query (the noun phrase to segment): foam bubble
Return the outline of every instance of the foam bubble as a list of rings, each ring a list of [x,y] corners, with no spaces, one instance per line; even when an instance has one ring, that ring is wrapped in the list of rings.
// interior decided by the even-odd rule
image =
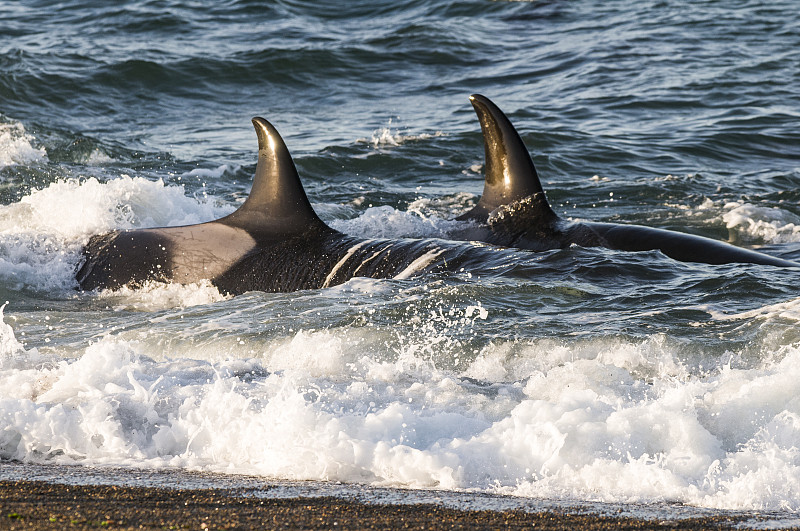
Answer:
[[[11,165],[18,164],[44,163],[47,159],[47,154],[44,148],[36,148],[30,143],[34,141],[32,136],[26,133],[23,125],[19,123],[0,123],[0,168]]]
[[[266,355],[268,359],[266,366],[271,370],[281,370],[300,371],[313,377],[331,377],[336,378],[348,364],[355,361],[348,351],[347,339],[329,331],[305,331],[301,330],[288,340],[281,341],[274,345]]]
[[[401,145],[406,142],[411,141],[423,140],[432,138],[445,136],[444,132],[438,131],[434,133],[423,133],[415,135],[404,133],[396,129],[392,130],[392,119],[390,119],[387,126],[382,127],[373,131],[370,139],[363,138],[356,141],[359,142],[369,142],[376,149]]]
[[[114,162],[114,158],[107,153],[103,150],[99,148],[94,148],[89,154],[86,158],[84,162],[89,165],[99,166],[108,164]]]
[[[401,238],[405,237],[428,238],[446,238],[449,232],[460,225],[460,222],[450,221],[432,216],[427,216],[416,210],[400,211],[389,206],[369,207],[356,218],[345,220],[333,220],[329,223],[331,227],[351,235],[367,238]]]
[[[434,198],[419,198],[409,203],[407,210],[402,211],[389,206],[369,207],[356,218],[331,220],[329,224],[336,229],[349,234],[365,238],[401,238],[405,237],[422,238],[436,238],[447,239],[454,233],[464,229],[466,222],[453,219],[474,205],[475,195],[467,193],[458,193],[453,195]]]
[[[115,310],[154,311],[175,308],[183,308],[214,303],[232,298],[220,293],[218,289],[207,280],[198,283],[184,284],[166,283],[150,281],[135,289],[124,287],[114,290],[102,290],[98,295],[99,300],[104,300]]]
[[[408,205],[408,211],[424,218],[429,217],[441,218],[450,220],[468,209],[473,207],[477,199],[475,195],[465,192],[460,192],[455,194],[433,198],[419,198]],[[451,221],[444,224],[443,229],[452,230],[457,227],[450,225],[456,222]]]
[[[767,320],[784,319],[792,321],[800,321],[800,298],[769,305],[751,310],[735,313],[725,313],[708,306],[699,306],[698,308],[710,314],[713,319],[720,320],[743,320],[762,319]]]
[[[774,207],[763,207],[741,202],[734,202],[725,205],[726,212],[721,216],[727,228],[735,231],[745,239],[775,243],[795,242],[800,241],[800,218],[790,212]]]
[[[217,207],[212,202],[187,196],[182,186],[166,186],[162,180],[152,181],[143,178],[124,176],[102,183],[94,178],[82,180],[70,179],[53,183],[45,188],[33,191],[18,203],[5,206],[0,211],[0,231],[7,233],[14,231],[46,232],[68,238],[85,238],[89,235],[113,229],[200,223],[230,211],[230,209]]]
[[[800,352],[793,348],[779,364],[749,371],[723,367],[703,377],[690,377],[674,367],[654,371],[651,387],[633,376],[630,356],[598,356],[593,360],[577,360],[560,367],[550,364],[550,368],[529,380],[524,392],[530,398],[521,402],[510,415],[470,442],[475,445],[496,445],[495,454],[506,456],[504,468],[516,470],[516,484],[500,482],[496,492],[519,495],[552,497],[555,493],[581,499],[633,502],[671,501],[728,509],[759,508],[785,509],[787,502],[797,511],[797,499],[791,494],[800,479],[796,447],[798,404],[788,386],[800,368]]]
[[[202,178],[210,180],[217,180],[227,173],[232,173],[238,170],[239,166],[234,166],[225,164],[214,168],[196,168],[188,172],[181,174],[179,180],[185,178],[193,177]]]
[[[22,344],[17,341],[13,330],[4,320],[4,310],[8,303],[6,303],[0,306],[0,360],[11,357],[24,350]]]
[[[459,342],[446,342],[447,331],[481,317],[477,305],[427,320],[419,334],[404,335],[393,358],[374,351],[381,341],[362,341],[372,333],[369,329],[305,330],[262,344],[263,353],[255,358],[235,355],[214,362],[164,355],[159,362],[147,356],[161,340],[144,333],[135,340],[109,335],[62,359],[19,366],[0,365],[0,455],[12,459],[162,468],[174,467],[285,478],[341,481],[411,487],[465,489],[535,497],[645,503],[665,501],[725,509],[798,511],[800,411],[794,384],[800,377],[800,349],[787,346],[780,359],[744,370],[723,363],[701,374],[690,374],[677,357],[683,347],[659,335],[642,342],[606,339],[513,341],[496,340],[463,374],[440,368],[431,354],[441,347],[458,353]],[[10,338],[8,325],[0,329],[1,337]]]

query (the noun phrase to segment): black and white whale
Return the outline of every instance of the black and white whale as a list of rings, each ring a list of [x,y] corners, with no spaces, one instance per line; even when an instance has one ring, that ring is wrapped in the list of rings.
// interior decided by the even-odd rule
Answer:
[[[713,264],[738,263],[750,263],[786,267],[800,267],[800,264],[709,238],[674,231],[631,224],[592,222],[571,222],[561,219],[550,207],[529,153],[517,131],[502,111],[485,96],[474,94],[469,97],[481,124],[485,150],[485,184],[483,194],[475,207],[456,219],[473,221],[475,226],[449,235],[453,239],[481,241],[501,246],[541,251],[568,247],[573,244],[586,247],[602,247],[624,251],[643,251],[658,250],[675,260]]]
[[[465,257],[490,251],[469,244],[436,240],[373,240],[350,237],[327,226],[315,213],[308,200],[287,147],[275,128],[263,118],[253,118],[259,147],[257,164],[251,193],[241,207],[231,214],[218,220],[193,225],[129,230],[117,230],[91,237],[83,250],[83,259],[75,273],[81,290],[114,289],[124,286],[138,287],[149,280],[187,284],[208,280],[224,293],[239,294],[249,291],[284,292],[337,285],[357,276],[380,278],[405,278],[424,271],[459,269],[465,262]]]

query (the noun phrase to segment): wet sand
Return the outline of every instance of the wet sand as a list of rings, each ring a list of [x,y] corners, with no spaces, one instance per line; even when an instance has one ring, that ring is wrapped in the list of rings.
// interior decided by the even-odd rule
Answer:
[[[459,510],[432,504],[368,504],[337,497],[300,497],[273,499],[254,497],[249,489],[194,489],[108,485],[69,485],[46,481],[2,480],[0,484],[1,529],[333,529],[583,529],[587,530],[734,529],[743,517],[720,516],[671,520],[644,520],[622,517],[550,511],[543,512],[472,510]]]

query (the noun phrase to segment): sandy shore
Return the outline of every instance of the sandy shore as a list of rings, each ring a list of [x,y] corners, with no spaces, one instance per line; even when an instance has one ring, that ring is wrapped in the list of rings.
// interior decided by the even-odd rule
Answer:
[[[336,497],[304,497],[273,499],[253,497],[247,489],[182,489],[105,485],[68,485],[44,481],[4,480],[0,482],[1,529],[329,529],[333,528],[348,529],[594,529],[733,529],[739,520],[727,516],[660,521],[640,520],[630,518],[551,512],[532,513],[521,511],[458,510],[431,504],[398,505],[367,504]]]

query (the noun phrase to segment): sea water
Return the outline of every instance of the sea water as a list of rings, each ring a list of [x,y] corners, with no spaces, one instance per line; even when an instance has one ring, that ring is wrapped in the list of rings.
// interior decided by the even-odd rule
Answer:
[[[555,503],[607,503],[771,513],[787,523],[800,511],[800,271],[745,264],[711,265],[676,262],[657,252],[631,253],[575,247],[541,253],[498,249],[494,260],[449,274],[380,280],[357,278],[337,287],[286,294],[250,293],[231,298],[207,283],[81,293],[73,276],[88,237],[111,229],[190,224],[222,217],[237,208],[249,192],[257,151],[249,117],[262,114],[284,135],[313,206],[329,226],[358,237],[447,237],[482,190],[483,150],[480,129],[466,96],[480,91],[506,111],[528,145],[554,209],[564,218],[638,223],[709,236],[790,259],[800,260],[800,89],[800,17],[790,3],[570,2],[359,2],[335,9],[304,2],[230,2],[208,7],[181,2],[0,4],[0,470],[9,462],[240,474],[265,478],[510,495]]]

